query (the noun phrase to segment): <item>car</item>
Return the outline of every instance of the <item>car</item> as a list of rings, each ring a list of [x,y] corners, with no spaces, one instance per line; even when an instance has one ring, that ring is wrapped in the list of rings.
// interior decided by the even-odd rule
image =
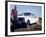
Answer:
[[[34,23],[40,19],[36,16],[34,16],[36,15],[28,12],[27,13],[23,13],[18,15],[18,19],[20,16],[20,18],[24,18],[26,23],[27,22],[28,22],[29,19],[30,23],[30,24]]]

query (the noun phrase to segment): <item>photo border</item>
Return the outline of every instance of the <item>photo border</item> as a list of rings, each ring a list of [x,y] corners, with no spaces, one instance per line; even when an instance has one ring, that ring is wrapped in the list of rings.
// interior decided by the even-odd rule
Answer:
[[[45,34],[45,3],[39,2],[33,2],[21,1],[5,1],[5,36],[19,36],[30,35],[36,35]],[[40,4],[44,4],[44,33],[40,33],[34,34],[28,34],[16,35],[8,35],[8,19],[7,21],[8,17],[8,9],[7,5],[8,7],[8,2],[16,2],[25,3],[29,3]]]

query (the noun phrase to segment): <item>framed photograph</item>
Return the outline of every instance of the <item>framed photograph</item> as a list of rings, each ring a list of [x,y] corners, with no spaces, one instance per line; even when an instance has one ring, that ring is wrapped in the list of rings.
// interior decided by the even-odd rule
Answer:
[[[45,3],[39,2],[31,2],[17,1],[6,1],[5,4],[5,36],[16,36],[29,35],[34,35],[45,34]]]

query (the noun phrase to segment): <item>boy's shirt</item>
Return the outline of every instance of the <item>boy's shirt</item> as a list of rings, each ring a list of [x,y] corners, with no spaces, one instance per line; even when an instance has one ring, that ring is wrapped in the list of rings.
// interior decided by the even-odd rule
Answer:
[[[13,9],[12,8],[11,16],[14,15],[12,16],[17,16],[17,10]]]

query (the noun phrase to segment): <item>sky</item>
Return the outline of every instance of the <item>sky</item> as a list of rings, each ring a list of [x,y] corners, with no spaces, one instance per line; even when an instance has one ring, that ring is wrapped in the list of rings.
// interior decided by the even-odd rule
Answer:
[[[16,5],[17,9],[18,14],[25,13],[25,12],[29,12],[34,14],[39,17],[40,16],[42,16],[42,7],[40,6],[28,5]],[[10,10],[14,9],[14,7],[15,5],[10,5]]]

